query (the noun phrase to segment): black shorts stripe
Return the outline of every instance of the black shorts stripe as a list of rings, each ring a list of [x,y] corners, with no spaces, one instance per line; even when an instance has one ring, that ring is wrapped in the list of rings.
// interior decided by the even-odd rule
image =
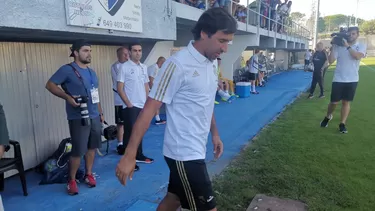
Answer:
[[[195,211],[197,210],[193,194],[191,187],[188,180],[186,172],[184,166],[183,162],[179,161],[174,161],[176,162],[177,170],[178,172],[183,185],[184,189],[191,211]]]

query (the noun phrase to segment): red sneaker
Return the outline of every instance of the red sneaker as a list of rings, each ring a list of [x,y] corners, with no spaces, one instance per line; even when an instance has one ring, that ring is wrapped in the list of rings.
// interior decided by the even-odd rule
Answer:
[[[78,188],[77,184],[75,180],[70,180],[67,185],[67,190],[69,195],[77,195],[78,193]]]
[[[91,188],[96,186],[96,182],[95,177],[91,174],[87,174],[85,177],[85,183]]]

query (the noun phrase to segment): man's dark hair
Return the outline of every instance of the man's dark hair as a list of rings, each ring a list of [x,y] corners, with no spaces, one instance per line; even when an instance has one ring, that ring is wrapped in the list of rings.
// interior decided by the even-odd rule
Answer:
[[[72,45],[70,48],[71,52],[70,57],[75,57],[74,52],[75,51],[79,52],[80,49],[84,46],[91,46],[91,44],[87,42],[87,41],[83,39],[78,39],[80,40],[76,40]]]
[[[357,27],[349,27],[348,30],[348,32],[356,31],[359,35],[359,28]]]
[[[137,42],[133,42],[135,43],[131,43],[129,46],[129,51],[131,51],[133,46],[140,45],[138,46],[142,46],[141,43]]]
[[[226,9],[222,8],[211,8],[204,12],[200,17],[194,28],[192,29],[192,33],[194,37],[194,40],[198,40],[201,38],[201,34],[202,30],[204,32],[210,37],[219,31],[221,31],[226,34],[234,34],[237,30],[237,22],[233,17]]]

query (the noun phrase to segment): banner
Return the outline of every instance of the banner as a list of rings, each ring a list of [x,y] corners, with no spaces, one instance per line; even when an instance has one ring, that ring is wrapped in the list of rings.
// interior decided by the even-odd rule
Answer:
[[[142,22],[142,17],[141,0],[65,0],[66,6],[67,24],[69,25],[86,27],[97,28],[121,31],[137,32],[139,33],[143,31]]]

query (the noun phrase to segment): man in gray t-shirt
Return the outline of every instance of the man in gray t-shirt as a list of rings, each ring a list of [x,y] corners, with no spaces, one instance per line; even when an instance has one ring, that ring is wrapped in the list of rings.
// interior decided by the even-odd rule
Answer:
[[[365,57],[366,51],[366,45],[365,45],[356,41],[359,35],[359,31],[358,27],[351,27],[347,30],[350,35],[349,40],[343,40],[343,46],[332,45],[328,59],[330,64],[334,63],[337,59],[336,71],[335,69],[334,76],[332,86],[331,97],[331,101],[328,107],[327,115],[326,116],[321,123],[321,127],[328,127],[328,122],[332,119],[332,115],[335,109],[337,104],[342,101],[341,115],[341,119],[339,129],[341,133],[347,133],[346,125],[346,121],[350,111],[350,102],[353,101],[355,95],[356,89],[359,79],[359,74],[360,60]]]

